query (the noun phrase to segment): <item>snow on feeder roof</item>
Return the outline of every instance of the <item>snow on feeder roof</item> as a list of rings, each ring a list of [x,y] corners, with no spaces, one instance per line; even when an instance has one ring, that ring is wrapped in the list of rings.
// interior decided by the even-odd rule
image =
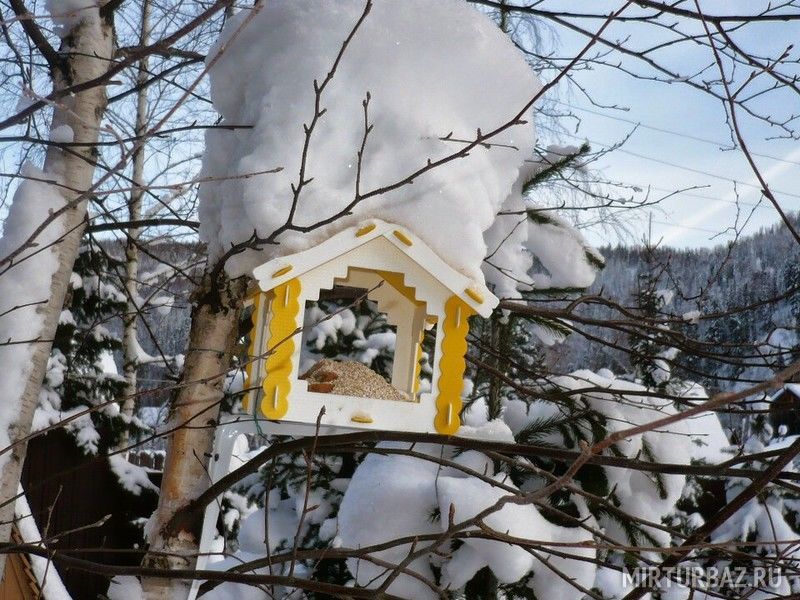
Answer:
[[[369,218],[380,218],[410,228],[450,265],[470,277],[479,278],[488,247],[484,237],[507,198],[520,192],[514,187],[536,142],[532,109],[512,124],[513,119],[536,95],[542,86],[519,50],[492,20],[462,0],[411,0],[375,2],[345,50],[333,77],[318,100],[325,113],[317,120],[305,153],[305,128],[314,116],[316,82],[322,82],[365,8],[365,0],[271,0],[253,9],[244,8],[227,22],[218,45],[208,54],[212,102],[222,117],[221,127],[207,129],[200,192],[200,236],[207,244],[212,263],[233,245],[248,240],[255,232],[266,237],[286,223],[291,211],[292,222],[303,230],[285,230],[276,241],[232,256],[225,264],[231,277],[248,273],[267,260],[313,247],[345,228]],[[481,131],[486,133],[510,125],[459,159],[450,160],[414,177],[413,183],[392,187],[433,161],[439,161],[459,151]],[[313,179],[293,203],[293,191],[305,155],[305,177]],[[364,100],[370,94],[367,119],[371,127],[359,165],[358,152],[365,134]],[[387,188],[348,207],[354,199],[357,177],[361,194]],[[489,241],[494,264],[499,264],[494,243],[509,236],[505,230]],[[492,268],[489,276],[499,279],[503,276]],[[514,274],[525,274],[527,263]],[[333,222],[319,224],[338,215]]]
[[[323,405],[326,411],[320,423],[325,426],[426,432],[455,433],[460,425],[461,398],[469,317],[475,313],[487,318],[499,301],[482,283],[470,279],[447,264],[417,236],[406,228],[374,219],[350,227],[316,246],[290,256],[276,258],[254,269],[253,275],[260,289],[253,298],[253,327],[248,367],[248,388],[259,386],[260,392],[249,394],[247,411],[255,410],[264,418],[302,424],[315,424]],[[341,285],[363,289],[396,328],[396,342],[391,384],[411,401],[405,402],[314,391],[307,381],[300,379],[300,331],[303,326],[306,301],[317,301],[321,291]],[[419,392],[421,346],[425,328],[437,324],[431,392]]]

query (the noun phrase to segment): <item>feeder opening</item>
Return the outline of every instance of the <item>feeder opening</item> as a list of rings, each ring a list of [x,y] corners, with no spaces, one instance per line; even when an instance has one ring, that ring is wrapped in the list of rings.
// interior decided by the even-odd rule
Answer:
[[[389,315],[380,311],[377,303],[369,298],[370,289],[336,284],[332,289],[321,291],[317,300],[306,302],[301,352],[300,378],[309,381],[309,391],[406,401],[412,400],[412,396],[408,391],[392,386],[392,379],[398,326],[389,322]]]

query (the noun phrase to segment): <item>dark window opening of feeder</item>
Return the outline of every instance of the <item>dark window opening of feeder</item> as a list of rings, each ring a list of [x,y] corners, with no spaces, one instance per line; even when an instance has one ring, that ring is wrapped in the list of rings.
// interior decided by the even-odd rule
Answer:
[[[369,397],[391,400],[411,401],[415,399],[411,392],[391,387],[397,329],[385,312],[381,312],[376,302],[368,297],[371,289],[344,285],[336,285],[331,289],[321,289],[318,300],[306,300],[301,348],[300,379],[309,382],[308,391],[318,393],[332,393],[350,396]]]

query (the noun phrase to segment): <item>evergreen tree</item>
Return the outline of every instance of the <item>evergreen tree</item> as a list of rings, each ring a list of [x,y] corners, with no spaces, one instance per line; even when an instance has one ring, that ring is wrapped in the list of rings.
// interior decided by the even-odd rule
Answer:
[[[120,453],[108,455],[119,447],[123,431],[135,434],[143,430],[138,420],[123,415],[119,409],[126,380],[117,374],[113,353],[121,349],[118,332],[120,318],[126,306],[125,298],[114,282],[114,270],[120,265],[99,245],[87,239],[82,246],[71,277],[65,307],[61,313],[34,421],[34,428],[42,429],[79,415],[66,424],[30,441],[29,460],[22,482],[35,517],[40,524],[61,523],[65,531],[51,531],[50,536],[66,548],[84,546],[95,551],[84,554],[86,559],[133,566],[142,562],[137,550],[144,547],[143,525],[155,507],[158,490],[144,469],[131,463]],[[109,582],[104,576],[83,574],[82,578],[67,578],[70,593],[86,594],[92,589],[92,596],[105,593]],[[103,492],[102,497],[79,507],[73,501],[86,493],[85,486],[89,477]],[[41,456],[54,452],[61,453],[57,461],[42,461]],[[118,549],[123,551],[110,557],[98,549]],[[63,576],[69,570],[56,560],[55,564]],[[44,482],[58,482],[40,486]]]
[[[634,376],[645,386],[652,389],[665,390],[671,377],[671,368],[669,363],[672,353],[669,348],[664,342],[660,333],[656,329],[662,316],[662,310],[665,304],[664,293],[657,289],[659,279],[653,273],[652,268],[638,276],[638,286],[634,296],[638,313],[647,327],[631,336],[630,344],[631,352],[630,360],[634,371]]]
[[[111,330],[126,307],[125,297],[112,281],[112,269],[120,265],[95,243],[88,241],[81,249],[71,277],[66,306],[60,317],[36,418],[36,426],[41,427],[58,422],[68,416],[93,409],[91,413],[80,417],[67,425],[67,429],[73,436],[77,445],[87,454],[104,453],[118,444],[123,431],[140,431],[139,421],[121,415],[118,400],[124,388],[124,378],[117,374],[113,353],[121,349],[121,341]]]
[[[477,340],[470,350],[471,354],[474,358],[475,367],[471,370],[473,387],[466,404],[468,409],[479,399],[484,400],[488,419],[492,420],[500,417],[505,399],[516,399],[527,403],[531,398],[519,390],[530,386],[544,375],[544,354],[540,342],[532,330],[535,325],[530,320],[515,314],[505,318],[497,313],[490,320],[474,319],[471,323],[471,331]],[[504,374],[502,379],[497,377],[497,372]]]
[[[783,360],[787,364],[796,361],[800,356],[800,256],[795,255],[794,260],[790,260],[784,267],[783,272],[783,289],[790,290],[795,290],[791,295],[788,302],[789,306],[789,312],[791,319],[790,327],[794,334],[794,345],[790,350],[790,354]]]

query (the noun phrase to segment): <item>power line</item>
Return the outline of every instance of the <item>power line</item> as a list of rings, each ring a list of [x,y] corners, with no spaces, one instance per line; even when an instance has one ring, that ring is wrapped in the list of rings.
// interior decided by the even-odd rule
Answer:
[[[691,230],[713,234],[717,236],[722,235],[728,235],[732,236],[736,233],[727,229],[722,231],[699,227],[661,221],[655,220],[651,222],[667,226],[671,228],[675,228]]]
[[[707,176],[719,180],[762,191],[761,186],[709,172],[645,155],[621,148],[615,148],[613,144],[604,143],[596,140],[587,140],[579,136],[567,133],[566,135],[574,139],[587,141],[591,144],[595,144],[604,148],[639,158],[693,173]],[[800,199],[800,195],[786,191],[771,188],[773,193],[789,197]]]
[[[651,222],[675,228],[688,229],[719,235],[735,235],[731,232],[726,230],[721,231],[694,226],[682,225],[683,224],[654,220]],[[736,204],[736,201],[718,200],[710,196],[705,196],[694,194],[686,194],[700,198],[732,204]],[[763,208],[767,209],[772,207],[764,204],[759,204],[740,202],[739,204],[751,206],[755,208]],[[678,190],[670,190],[666,188],[660,188],[649,186],[653,189],[674,194],[683,193]],[[569,189],[573,189],[572,187],[556,183],[555,185]],[[614,184],[629,185],[636,185],[619,181]]]
[[[616,121],[623,122],[645,129],[680,137],[720,147],[730,147],[731,143],[725,143],[710,139],[647,124],[635,120],[613,115],[607,114],[581,106],[571,105],[565,102],[554,100],[554,102],[577,110]],[[750,154],[758,157],[794,165],[800,166],[800,162],[790,160],[772,155],[754,152],[752,150]],[[737,149],[732,146],[731,150]]]

